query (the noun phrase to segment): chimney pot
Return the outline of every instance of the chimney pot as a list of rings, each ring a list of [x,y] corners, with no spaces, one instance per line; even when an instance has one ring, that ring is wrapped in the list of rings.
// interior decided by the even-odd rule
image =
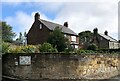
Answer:
[[[104,34],[107,35],[108,35],[108,31],[105,31]]]
[[[98,28],[94,28],[93,32],[95,33],[93,34],[98,34]]]
[[[68,27],[68,22],[64,22],[64,26],[67,27]]]

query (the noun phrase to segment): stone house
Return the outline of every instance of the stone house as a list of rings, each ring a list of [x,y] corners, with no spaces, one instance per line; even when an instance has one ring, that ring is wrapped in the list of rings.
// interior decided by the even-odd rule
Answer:
[[[96,27],[93,31],[94,33],[92,41],[92,43],[96,44],[98,47],[98,48],[103,49],[118,49],[119,47],[119,42],[115,39],[110,36],[109,36],[107,31],[104,32],[104,34],[98,33],[98,29]]]
[[[41,19],[40,18],[40,14],[38,13],[36,13],[34,17],[35,19],[35,20],[27,34],[27,44],[34,44],[32,45],[38,44],[42,44],[47,41],[48,38],[51,32],[53,32],[54,28],[59,26],[60,29],[62,29],[62,33],[63,33],[65,37],[67,37],[72,47],[73,45],[74,48],[78,48],[79,40],[79,38],[77,34],[69,28],[68,27],[68,23],[66,22],[65,21],[64,25],[62,25],[48,21]]]

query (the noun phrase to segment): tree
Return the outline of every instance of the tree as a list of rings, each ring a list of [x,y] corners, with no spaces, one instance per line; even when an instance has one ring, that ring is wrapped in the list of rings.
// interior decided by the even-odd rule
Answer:
[[[57,49],[53,47],[50,43],[43,43],[39,48],[40,52],[57,52]]]
[[[23,40],[23,44],[26,45],[27,45],[27,39],[26,34],[27,36],[26,30],[24,33]]]
[[[67,41],[68,43],[67,38],[64,37],[64,35],[59,27],[56,27],[52,33],[50,35],[48,39],[48,42],[53,45],[54,48],[57,48],[58,52],[60,52],[64,51],[67,46]]]
[[[19,38],[16,39],[17,43],[22,44],[23,42],[23,37],[21,31],[19,34]]]
[[[12,31],[12,27],[5,22],[0,22],[1,25],[2,23],[2,40],[6,42],[12,42],[14,37],[17,35]]]
[[[93,36],[93,33],[90,31],[82,31],[84,32],[80,32],[79,35],[79,41],[81,44],[82,46],[83,44],[83,48],[87,48],[90,44],[92,40]]]
[[[93,50],[94,51],[98,49],[98,47],[94,44],[90,44],[87,49],[89,50]]]

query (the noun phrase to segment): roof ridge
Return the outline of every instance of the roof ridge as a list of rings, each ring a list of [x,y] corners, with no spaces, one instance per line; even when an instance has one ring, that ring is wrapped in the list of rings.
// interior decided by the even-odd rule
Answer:
[[[63,26],[63,25],[56,23],[53,22],[48,20],[41,19],[39,20],[43,20],[43,21],[55,24]]]
[[[62,28],[62,32],[65,33],[75,35],[77,35],[74,31],[67,27],[66,27],[63,25],[49,21],[47,20],[39,19],[40,22],[41,20],[42,24],[43,22],[45,26],[46,25],[50,30],[54,30],[55,26],[60,26],[58,27]]]
[[[111,36],[100,33],[98,34],[101,34],[114,40],[117,41],[117,40],[112,37]],[[104,38],[105,38],[105,37],[104,36]]]

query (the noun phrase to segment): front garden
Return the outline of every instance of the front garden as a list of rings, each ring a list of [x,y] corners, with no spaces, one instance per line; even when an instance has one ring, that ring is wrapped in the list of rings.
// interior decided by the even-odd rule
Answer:
[[[41,53],[45,52],[50,53],[58,53],[58,52],[57,48],[54,48],[51,44],[46,42],[46,43],[41,44],[43,45],[38,44],[40,45],[17,45],[10,43],[3,42],[2,45],[2,52],[3,54],[8,53]],[[109,50],[111,49],[107,50],[109,49],[96,49],[93,45],[93,47],[90,48],[92,49],[85,49],[87,50],[83,49],[79,49],[71,48],[67,48],[63,51],[60,53],[68,53],[83,54],[101,54],[105,53],[110,54],[117,54],[115,53],[119,54],[120,52],[120,50],[118,49],[114,50],[114,49]]]

